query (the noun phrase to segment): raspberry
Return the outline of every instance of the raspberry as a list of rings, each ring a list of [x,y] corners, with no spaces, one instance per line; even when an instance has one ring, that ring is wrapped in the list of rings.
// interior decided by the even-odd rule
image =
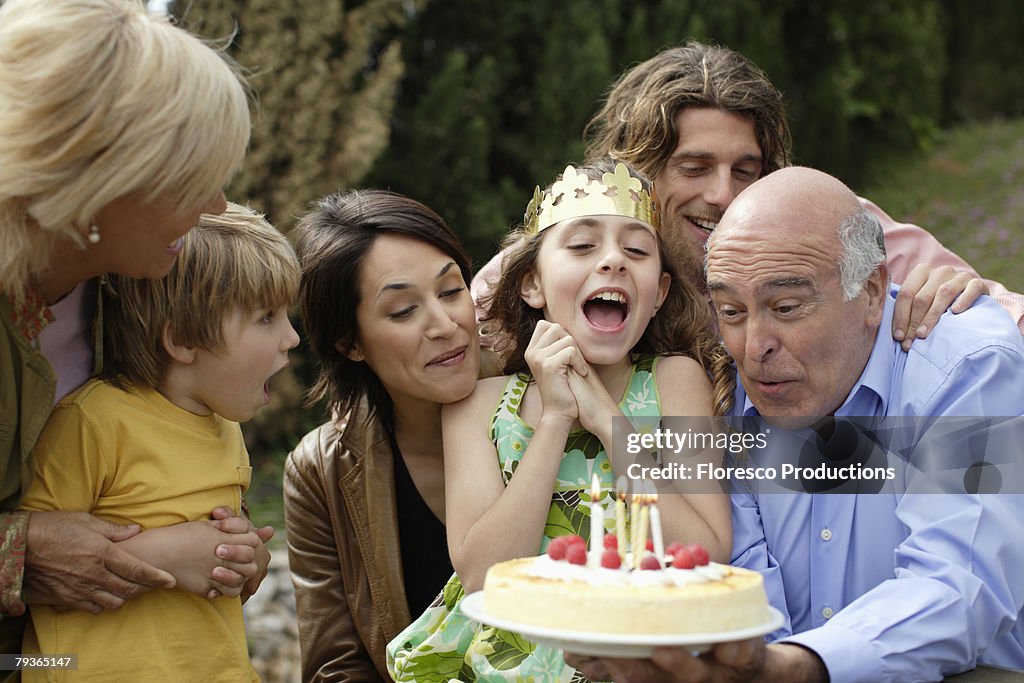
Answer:
[[[571,535],[565,537],[569,546],[578,545],[586,547],[586,542],[581,536],[577,535]]]
[[[587,553],[585,545],[572,543],[568,548],[566,552],[566,558],[569,563],[577,565],[585,565],[587,562]]]
[[[709,564],[710,560],[708,552],[701,545],[694,543],[686,546],[686,548],[692,555],[697,566],[701,566]]]
[[[608,549],[616,550],[618,547],[618,540],[615,534],[605,534],[603,541],[603,548]]]
[[[673,541],[666,549],[666,555],[672,556],[676,555],[679,550],[683,548],[683,545],[677,541]]]
[[[654,550],[653,540],[649,538],[646,541],[645,547],[647,551],[653,552]]]
[[[567,537],[557,537],[550,542],[547,549],[548,556],[553,560],[561,560],[565,558],[568,545]]]
[[[640,567],[643,570],[658,570],[662,568],[658,559],[652,555],[645,554],[641,560]]]
[[[601,559],[601,566],[605,568],[614,569],[620,568],[621,564],[621,559],[617,551],[613,549],[606,549],[603,553]]]
[[[697,565],[692,554],[684,547],[680,546],[678,550],[674,555],[672,566],[678,569],[692,569]]]

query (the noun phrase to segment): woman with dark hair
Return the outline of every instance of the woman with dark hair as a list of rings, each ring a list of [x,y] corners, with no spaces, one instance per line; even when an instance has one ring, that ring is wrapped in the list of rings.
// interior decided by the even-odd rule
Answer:
[[[480,360],[473,305],[467,285],[471,278],[470,259],[452,231],[436,213],[416,201],[384,191],[353,191],[322,198],[301,220],[293,235],[302,268],[300,299],[306,333],[322,368],[309,400],[326,399],[333,418],[306,436],[287,459],[284,481],[286,525],[292,575],[296,593],[304,681],[334,680],[387,681],[385,645],[428,606],[453,572],[446,550],[441,406],[468,397],[477,382]]]

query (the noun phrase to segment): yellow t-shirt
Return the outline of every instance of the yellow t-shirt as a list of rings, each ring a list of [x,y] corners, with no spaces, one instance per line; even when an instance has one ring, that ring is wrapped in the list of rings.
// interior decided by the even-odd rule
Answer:
[[[206,519],[214,507],[228,505],[237,511],[252,474],[239,425],[214,415],[198,416],[176,406],[153,389],[121,389],[94,379],[62,400],[53,411],[35,447],[35,475],[22,504],[22,509],[88,511],[103,519],[121,524],[136,523],[147,529]],[[73,681],[244,681],[259,680],[249,661],[240,599],[224,597],[212,600],[177,589],[151,591],[124,604],[120,609],[93,615],[79,610],[30,605],[30,624],[23,643],[24,654],[78,654],[78,671],[24,671],[23,680]]]

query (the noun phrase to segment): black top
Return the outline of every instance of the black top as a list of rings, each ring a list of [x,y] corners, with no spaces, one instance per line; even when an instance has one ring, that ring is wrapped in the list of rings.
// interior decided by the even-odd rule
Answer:
[[[436,517],[424,501],[412,480],[393,434],[391,434],[391,446],[394,457],[395,479],[400,546],[404,583],[411,615],[414,620],[430,605],[442,590],[453,572],[448,549],[445,527]]]

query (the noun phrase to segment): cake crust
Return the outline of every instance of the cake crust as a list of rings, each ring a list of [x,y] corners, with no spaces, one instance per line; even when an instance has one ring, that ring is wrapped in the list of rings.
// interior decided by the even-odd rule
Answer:
[[[484,586],[484,608],[489,615],[516,622],[559,629],[604,633],[637,634],[677,634],[722,632],[758,626],[770,620],[770,615],[761,575],[745,569],[715,564],[696,570],[667,569],[659,571],[644,571],[633,581],[627,580],[627,572],[581,567],[564,571],[551,571],[549,558],[523,558],[495,564],[487,573]]]

